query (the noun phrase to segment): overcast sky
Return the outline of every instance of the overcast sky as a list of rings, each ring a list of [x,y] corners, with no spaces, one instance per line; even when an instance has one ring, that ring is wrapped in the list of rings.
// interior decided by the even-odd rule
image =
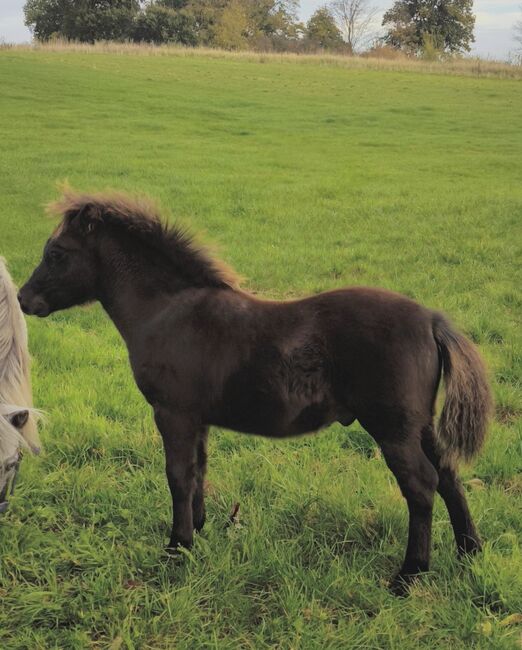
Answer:
[[[522,16],[522,0],[475,0],[474,7],[477,19],[475,30],[476,41],[472,53],[488,58],[507,59],[509,55],[515,48],[513,37],[513,26]],[[28,29],[24,26],[23,17],[23,6],[26,0],[0,0],[0,40],[8,42],[27,42],[32,38]],[[319,7],[325,4],[324,0],[301,0],[301,16],[304,21]],[[374,0],[374,5],[384,11],[393,4],[393,0]]]

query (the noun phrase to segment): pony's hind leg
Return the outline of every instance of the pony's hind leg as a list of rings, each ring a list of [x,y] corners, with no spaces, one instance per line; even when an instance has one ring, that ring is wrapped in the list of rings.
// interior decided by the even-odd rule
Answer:
[[[387,464],[395,476],[401,491],[407,502],[409,513],[409,528],[407,548],[402,568],[392,582],[391,589],[398,595],[405,594],[408,586],[417,574],[429,570],[433,502],[438,483],[438,473],[422,449],[419,430],[414,427],[408,428],[402,426],[399,433],[374,435],[375,430],[370,427],[369,431],[380,445]]]
[[[405,587],[419,573],[429,570],[431,542],[432,513],[434,497],[438,482],[437,472],[423,452],[419,441],[413,437],[404,442],[391,444],[387,443],[381,444],[384,456],[388,465],[396,478],[402,493],[407,502],[409,513],[409,528],[407,548],[404,561],[401,569],[392,583],[392,589],[397,593],[402,593]]]
[[[441,464],[441,459],[436,449],[435,437],[433,424],[423,430],[422,435],[422,446],[426,454],[439,473],[438,491],[445,503],[450,517],[459,554],[475,553],[481,549],[480,539],[471,516],[462,484],[454,467],[446,464]]]

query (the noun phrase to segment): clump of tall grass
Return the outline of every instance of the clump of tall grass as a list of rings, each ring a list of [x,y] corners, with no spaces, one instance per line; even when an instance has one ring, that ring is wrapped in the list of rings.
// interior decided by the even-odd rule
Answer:
[[[108,53],[124,55],[194,57],[248,61],[259,63],[291,63],[325,65],[358,69],[401,72],[405,71],[452,75],[522,79],[522,65],[473,57],[446,57],[430,56],[423,59],[410,57],[389,48],[375,48],[368,52],[358,56],[351,56],[326,52],[313,53],[240,51],[234,51],[205,47],[189,47],[177,44],[160,44],[102,41],[92,44],[57,39],[45,43],[35,42],[31,44],[15,45],[16,49],[52,52]]]

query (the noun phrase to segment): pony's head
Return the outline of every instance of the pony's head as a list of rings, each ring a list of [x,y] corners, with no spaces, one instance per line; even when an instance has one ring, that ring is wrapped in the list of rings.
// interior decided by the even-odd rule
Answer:
[[[95,300],[99,264],[94,244],[95,207],[87,202],[75,204],[71,199],[69,206],[64,206],[61,212],[64,217],[44,246],[42,259],[18,294],[20,305],[25,314],[45,317],[56,311]]]
[[[40,445],[38,437],[37,420],[40,413],[32,408],[32,400],[30,380],[30,360],[28,350],[26,325],[16,298],[16,289],[6,267],[4,260],[0,257],[0,513],[6,510],[8,496],[12,493],[20,459],[21,449],[29,449],[38,454]]]
[[[3,404],[0,407],[0,513],[6,512],[8,505],[8,499],[13,493],[17,474],[21,460],[21,450],[29,446],[23,436],[23,428],[27,423],[30,415],[29,409]]]

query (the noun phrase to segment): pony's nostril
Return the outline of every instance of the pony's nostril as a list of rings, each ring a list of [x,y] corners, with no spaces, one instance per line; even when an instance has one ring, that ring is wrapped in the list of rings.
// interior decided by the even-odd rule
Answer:
[[[19,304],[21,308],[24,313],[27,313],[28,307],[27,299],[22,290],[20,290],[17,295],[17,297]]]
[[[18,294],[18,298],[20,306],[21,309],[24,314],[31,315],[31,311],[28,305],[21,295],[22,294]]]
[[[23,289],[18,294],[18,299],[22,312],[27,315],[31,315],[46,316],[50,312],[46,301],[41,297],[31,291],[28,292]]]

